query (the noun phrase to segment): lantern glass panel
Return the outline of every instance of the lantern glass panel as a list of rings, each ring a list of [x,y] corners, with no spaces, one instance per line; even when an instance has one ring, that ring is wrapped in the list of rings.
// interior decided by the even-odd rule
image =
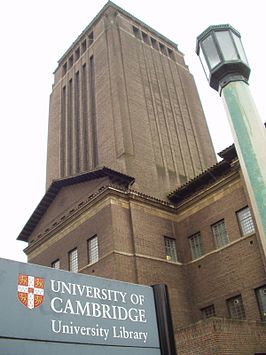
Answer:
[[[248,65],[247,57],[246,57],[242,43],[239,37],[233,33],[232,33],[235,43],[236,46],[241,60],[247,64]]]
[[[220,46],[222,55],[223,55],[225,61],[232,61],[237,60],[239,59],[232,39],[229,32],[227,31],[219,31],[217,32],[216,33],[216,37]]]
[[[202,45],[201,46],[206,58],[209,65],[209,69],[211,70],[219,64],[220,62],[221,61],[218,53],[213,39],[211,36],[211,35],[202,41]]]
[[[209,81],[210,74],[210,71],[208,66],[203,52],[202,49],[201,44],[200,47],[199,57],[204,70],[206,76]]]

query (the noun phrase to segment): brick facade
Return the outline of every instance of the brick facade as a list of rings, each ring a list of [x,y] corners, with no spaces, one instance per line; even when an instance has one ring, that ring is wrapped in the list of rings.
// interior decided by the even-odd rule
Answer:
[[[216,354],[227,355],[236,355],[265,354],[266,334],[266,324],[249,321],[239,321],[233,320],[212,318],[205,321],[201,321],[185,329],[180,330],[176,335],[176,342],[178,350],[178,355],[212,355]]]
[[[125,281],[149,285],[164,283],[168,285],[178,355],[245,355],[266,352],[266,329],[254,290],[266,285],[265,260],[256,228],[242,236],[237,212],[249,205],[235,150],[231,147],[222,153],[222,161],[212,166],[215,161],[212,145],[193,79],[176,45],[112,3],[108,3],[60,60],[51,97],[47,165],[47,191],[18,238],[29,243],[25,250],[29,262],[49,266],[58,260],[62,269],[69,270],[69,251],[77,249],[79,272]],[[89,262],[88,239],[97,236],[97,261]],[[229,301],[236,298],[236,307],[241,304],[241,319],[233,319]],[[218,222],[221,229],[219,237],[214,237],[213,227]],[[175,250],[170,256],[166,246]],[[252,210],[248,222],[252,223]],[[105,164],[108,168],[97,167]]]
[[[47,167],[47,189],[54,178],[55,179],[94,169],[99,166],[107,166],[136,178],[135,189],[164,199],[167,192],[198,174],[215,163],[215,156],[207,126],[193,78],[184,61],[183,54],[178,50],[176,45],[124,11],[111,4],[107,5],[60,60],[55,75],[55,80],[51,97],[48,140]],[[81,54],[77,59],[75,55],[77,51]],[[87,49],[82,50],[85,40]]]
[[[265,270],[258,235],[254,232],[246,236],[241,235],[236,212],[248,205],[239,169],[234,165],[221,178],[190,196],[177,205],[164,202],[131,190],[112,185],[108,178],[101,178],[75,185],[66,186],[60,189],[41,221],[28,239],[29,245],[26,249],[29,262],[50,266],[52,262],[59,259],[61,268],[69,270],[68,253],[74,248],[78,249],[79,272],[131,282],[149,285],[163,283],[168,284],[178,354],[237,354],[248,354],[249,349],[262,350],[264,346],[263,339],[266,329],[263,324],[255,293],[255,289],[266,284]],[[222,218],[225,222],[228,235],[228,244],[220,248],[215,246],[211,225]],[[245,320],[231,320],[227,302],[230,298],[241,295],[245,312]],[[188,237],[199,231],[202,239],[202,255],[193,261]],[[87,240],[94,235],[98,236],[99,260],[91,265],[88,261]],[[167,260],[163,237],[172,238],[176,243],[177,261]],[[212,305],[215,310],[215,321],[205,320],[201,310]],[[262,341],[250,342],[250,323],[255,337]],[[189,343],[184,341],[184,334],[190,338]],[[227,336],[231,328],[236,335]],[[194,347],[198,349],[199,353],[193,353]],[[80,195],[72,191],[84,191]],[[67,201],[70,195],[72,205]],[[56,228],[51,227],[58,220]],[[238,335],[242,340],[237,344]],[[249,346],[244,346],[246,338]],[[62,209],[62,200],[66,203]],[[55,210],[58,214],[55,219]]]

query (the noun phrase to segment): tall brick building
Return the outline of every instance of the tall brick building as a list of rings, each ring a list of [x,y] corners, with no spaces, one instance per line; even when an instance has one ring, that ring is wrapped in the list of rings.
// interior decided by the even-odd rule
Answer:
[[[17,239],[27,241],[26,253],[30,262],[78,272],[144,284],[164,283],[168,284],[178,355],[189,355],[248,355],[266,352],[266,284],[265,261],[257,234],[234,146],[229,147],[220,153],[221,161],[217,164],[206,123],[193,79],[184,61],[183,55],[172,42],[109,1],[59,61],[51,96],[47,164],[47,191]]]
[[[165,193],[195,176],[208,167],[215,163],[215,156],[205,119],[192,76],[184,62],[183,54],[178,50],[175,44],[116,6],[108,3],[62,57],[55,72],[55,79],[51,96],[48,142],[47,175],[47,188],[53,179],[66,177],[103,166],[108,167],[134,177],[136,188],[146,193],[165,198]]]

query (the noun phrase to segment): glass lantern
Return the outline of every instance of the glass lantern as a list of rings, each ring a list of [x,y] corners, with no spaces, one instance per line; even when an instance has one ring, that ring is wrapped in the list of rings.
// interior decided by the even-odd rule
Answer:
[[[248,82],[250,71],[249,65],[242,45],[240,33],[229,25],[217,25],[208,27],[202,34],[197,37],[197,43],[196,52],[200,59],[207,78],[211,87],[218,91],[220,91],[229,81],[243,80]]]

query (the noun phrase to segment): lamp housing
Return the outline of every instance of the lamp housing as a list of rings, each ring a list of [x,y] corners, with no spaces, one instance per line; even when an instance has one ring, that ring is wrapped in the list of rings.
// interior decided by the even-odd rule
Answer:
[[[214,25],[209,27],[197,37],[196,52],[199,57],[208,80],[211,87],[217,91],[219,91],[230,82],[240,80],[248,82],[250,73],[250,69],[242,43],[240,33],[228,24],[223,25]]]

